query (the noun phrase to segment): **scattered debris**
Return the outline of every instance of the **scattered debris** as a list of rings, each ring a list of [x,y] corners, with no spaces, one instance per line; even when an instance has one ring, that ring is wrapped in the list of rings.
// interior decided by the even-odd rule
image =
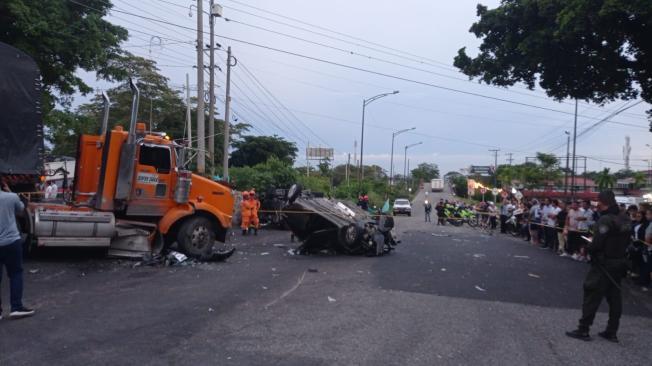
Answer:
[[[214,309],[212,308],[208,308],[208,312],[214,312]]]
[[[337,301],[336,299],[329,296],[328,297],[328,301],[332,303],[332,302],[336,302]]]
[[[515,255],[512,257],[517,258],[523,259],[527,259],[531,258],[529,256],[519,255]]]
[[[532,273],[528,273],[528,276],[535,278],[540,278],[540,276]]]
[[[479,290],[477,291],[486,292],[486,289],[484,289],[481,287],[477,285],[476,284],[475,289]]]
[[[288,254],[292,256],[297,255],[297,254],[294,249],[289,249],[287,252]]]
[[[448,270],[445,268],[441,268],[442,273],[443,272],[446,272]]]
[[[287,248],[287,245],[283,244],[273,244],[274,247],[281,248]]]
[[[432,233],[432,236],[439,237],[449,237],[452,235],[448,234],[440,234]]]
[[[477,254],[473,254],[473,257],[476,258],[480,258],[485,257],[485,254],[481,254],[479,253]]]
[[[261,252],[260,254],[261,256],[265,256],[271,254],[268,252]]]
[[[313,273],[317,273],[318,271],[318,269],[316,268],[309,268],[308,271],[309,272]]]
[[[268,287],[264,286],[262,286],[263,291],[264,290],[268,290]]]
[[[41,270],[37,269],[30,269],[29,272],[31,274],[35,274],[39,272]]]
[[[181,263],[185,262],[188,258],[185,254],[175,251],[170,251],[167,258],[176,262],[173,264]]]

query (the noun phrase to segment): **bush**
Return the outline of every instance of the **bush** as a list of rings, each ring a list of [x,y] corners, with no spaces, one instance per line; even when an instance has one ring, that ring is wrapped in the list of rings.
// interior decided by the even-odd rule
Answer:
[[[233,182],[237,190],[247,190],[253,188],[259,191],[265,191],[270,188],[288,188],[297,181],[297,176],[295,171],[290,164],[282,161],[275,157],[272,157],[264,163],[258,164],[252,167],[235,167],[231,168],[230,173]]]

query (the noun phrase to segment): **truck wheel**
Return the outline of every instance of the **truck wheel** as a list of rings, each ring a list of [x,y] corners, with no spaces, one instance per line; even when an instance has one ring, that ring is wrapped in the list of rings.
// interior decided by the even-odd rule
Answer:
[[[213,223],[208,218],[200,216],[196,216],[189,219],[182,224],[178,233],[177,240],[181,250],[187,255],[194,258],[201,258],[209,255],[212,250],[215,240],[216,235]]]

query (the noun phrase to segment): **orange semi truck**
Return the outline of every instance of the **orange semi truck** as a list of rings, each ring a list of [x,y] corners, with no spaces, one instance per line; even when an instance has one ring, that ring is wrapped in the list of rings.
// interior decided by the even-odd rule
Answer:
[[[0,121],[0,173],[14,191],[27,198],[26,213],[19,223],[21,230],[27,237],[26,247],[105,247],[114,255],[141,256],[145,252],[158,251],[177,242],[178,249],[193,257],[214,256],[213,247],[216,240],[224,242],[231,223],[234,206],[234,197],[230,187],[194,174],[185,169],[187,148],[168,139],[164,133],[147,131],[144,123],[137,123],[139,92],[137,86],[131,81],[132,96],[131,117],[128,126],[108,130],[109,98],[104,94],[104,113],[98,135],[82,135],[79,140],[71,194],[65,194],[63,200],[40,200],[41,196],[25,193],[34,191],[45,176],[43,130],[41,107],[42,92],[39,69],[33,59],[23,52],[11,46],[0,42],[0,100],[4,101]],[[73,175],[62,169],[65,183]],[[71,188],[64,183],[63,187],[67,193]]]
[[[72,201],[59,203],[41,202],[28,202],[25,229],[32,243],[39,247],[76,246],[109,248],[109,254],[119,256],[139,256],[146,252],[157,252],[176,242],[180,250],[191,257],[204,258],[212,256],[214,241],[225,241],[233,217],[234,197],[230,187],[192,173],[185,168],[186,148],[170,140],[164,133],[148,132],[144,123],[136,123],[140,90],[130,81],[133,96],[131,118],[127,131],[119,125],[112,130],[107,130],[110,102],[108,96],[103,94],[105,106],[101,130],[98,135],[82,135],[79,140],[74,179]]]

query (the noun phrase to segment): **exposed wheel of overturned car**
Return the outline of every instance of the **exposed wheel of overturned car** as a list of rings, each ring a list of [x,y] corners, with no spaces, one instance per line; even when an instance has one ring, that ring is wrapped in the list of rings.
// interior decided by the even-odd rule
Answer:
[[[355,252],[359,247],[359,243],[362,238],[364,234],[364,228],[363,228],[356,224],[352,223],[343,227],[339,229],[339,241],[346,251],[350,253]]]
[[[302,189],[301,185],[297,184],[293,184],[288,190],[287,195],[287,199],[290,204],[294,203],[298,197],[300,197],[302,190]]]
[[[213,223],[208,218],[200,216],[196,216],[190,218],[183,222],[178,232],[177,239],[180,249],[187,255],[191,257],[201,259],[211,255],[216,236]]]

